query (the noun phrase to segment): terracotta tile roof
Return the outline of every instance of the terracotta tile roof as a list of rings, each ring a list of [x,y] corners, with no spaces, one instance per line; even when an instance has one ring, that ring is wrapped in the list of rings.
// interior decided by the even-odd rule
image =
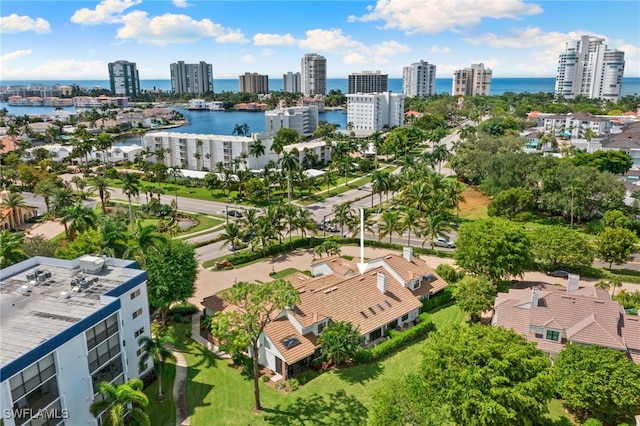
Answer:
[[[216,294],[216,295],[209,296],[203,299],[202,304],[205,308],[212,310],[214,312],[227,312],[234,311],[239,308],[226,302],[226,301]]]
[[[339,256],[333,256],[326,259],[320,259],[312,263],[312,266],[323,264],[325,264],[336,274],[344,276],[354,274],[358,271],[357,266],[355,262],[347,260]]]
[[[17,138],[12,136],[5,136],[0,139],[0,154],[6,154],[10,152],[12,152],[20,148],[17,142]]]
[[[625,342],[628,348],[640,352],[640,317],[635,315],[626,315],[626,313],[623,317],[624,326],[622,328],[622,335]]]
[[[626,350],[634,345],[640,350],[640,323],[636,320],[627,321],[622,306],[615,301],[611,300],[608,292],[600,289],[582,288],[569,292],[563,287],[545,286],[543,290],[538,290],[538,306],[531,306],[532,289],[513,289],[506,293],[499,293],[494,304],[495,315],[492,324],[506,327],[524,335],[530,340],[536,342],[539,348],[548,352],[557,353],[562,350],[562,342],[555,342],[536,335],[531,331],[532,327],[537,328],[548,328],[565,331],[567,340],[578,343],[598,345],[622,350]]]
[[[314,293],[331,311],[331,318],[335,321],[347,321],[360,328],[360,333],[365,334],[371,332],[422,306],[421,302],[406,288],[394,278],[384,268],[380,267],[368,271],[363,275],[347,279],[333,287],[318,291]],[[377,287],[377,272],[386,274],[387,291],[383,294]]]
[[[290,365],[308,356],[313,354],[317,346],[317,337],[312,333],[301,335],[289,321],[285,316],[274,320],[266,326],[264,331],[266,335],[283,357],[286,362]],[[296,338],[300,344],[287,348],[283,341],[291,337]]]

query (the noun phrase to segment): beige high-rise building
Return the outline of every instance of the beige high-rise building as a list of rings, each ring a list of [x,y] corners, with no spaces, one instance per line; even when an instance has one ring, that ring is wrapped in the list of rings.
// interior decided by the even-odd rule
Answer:
[[[455,71],[453,76],[452,89],[452,96],[490,96],[490,90],[491,80],[492,74],[492,70],[488,68],[485,69],[484,64],[480,63],[481,64],[472,64],[470,68]]]
[[[239,91],[242,93],[258,93],[262,94],[269,93],[269,81],[267,75],[263,75],[256,73],[252,73],[246,72],[245,74],[239,76]]]
[[[327,71],[326,58],[315,53],[311,53],[305,55],[301,61],[301,84],[302,92],[305,96],[324,95],[326,94],[326,79]]]
[[[197,64],[187,64],[183,61],[177,61],[179,62],[170,64],[170,70],[172,90],[175,94],[183,94],[187,93],[202,94],[209,92],[213,92],[213,74],[212,65],[202,61]]]

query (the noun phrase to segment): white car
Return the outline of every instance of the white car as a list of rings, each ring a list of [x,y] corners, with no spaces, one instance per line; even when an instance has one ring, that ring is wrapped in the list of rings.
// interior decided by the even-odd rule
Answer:
[[[454,242],[447,238],[443,237],[437,237],[433,242],[434,246],[441,247],[451,248],[455,248],[455,246]]]

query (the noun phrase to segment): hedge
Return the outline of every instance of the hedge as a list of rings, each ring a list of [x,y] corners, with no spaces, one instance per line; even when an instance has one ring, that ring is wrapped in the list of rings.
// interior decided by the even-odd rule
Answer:
[[[405,346],[417,340],[426,336],[432,331],[436,329],[428,314],[422,312],[419,316],[421,321],[416,325],[403,332],[391,332],[392,337],[371,349],[360,349],[354,358],[357,363],[364,363],[381,359],[388,356],[401,349]]]
[[[200,311],[198,307],[193,304],[189,303],[181,303],[172,306],[169,310],[169,315],[175,315],[177,314],[182,316],[186,316],[195,314]]]
[[[434,295],[428,299],[423,300],[422,312],[427,312],[435,308],[443,305],[450,302],[453,298],[453,286],[447,286],[441,291]]]

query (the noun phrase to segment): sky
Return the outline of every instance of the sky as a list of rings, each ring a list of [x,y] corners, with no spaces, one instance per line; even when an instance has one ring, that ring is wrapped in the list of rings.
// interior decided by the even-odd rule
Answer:
[[[453,71],[479,62],[493,70],[493,77],[555,77],[558,58],[568,40],[591,34],[606,39],[607,47],[625,51],[625,77],[640,77],[640,1],[628,1],[422,0],[321,0],[210,1],[206,0],[106,0],[100,1],[32,0],[2,0],[0,7],[0,80],[108,80],[108,63],[120,60],[136,62],[141,80],[170,78],[169,64],[181,60],[191,64],[203,61],[212,64],[215,79],[235,78],[248,71],[280,78],[284,72],[300,72],[300,60],[307,53],[317,53],[327,58],[327,77],[346,78],[350,73],[378,70],[392,78],[402,77],[402,67],[422,60],[437,65],[436,78],[451,78]]]

